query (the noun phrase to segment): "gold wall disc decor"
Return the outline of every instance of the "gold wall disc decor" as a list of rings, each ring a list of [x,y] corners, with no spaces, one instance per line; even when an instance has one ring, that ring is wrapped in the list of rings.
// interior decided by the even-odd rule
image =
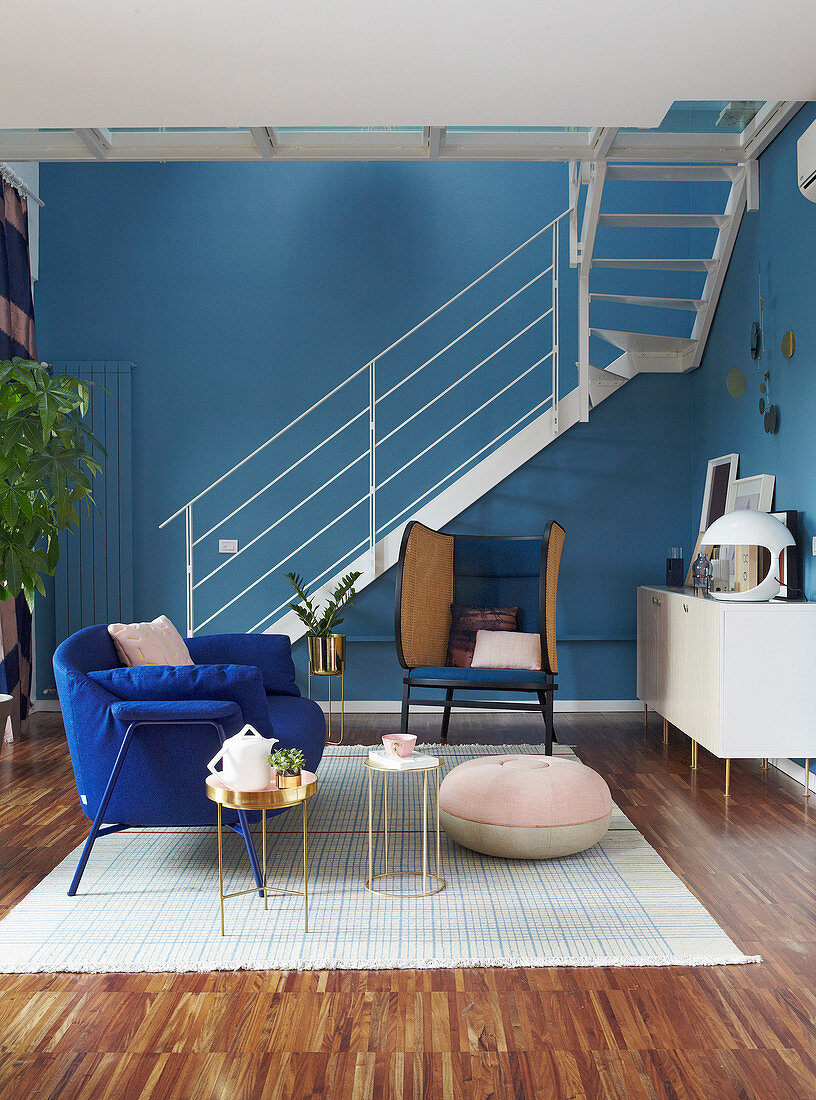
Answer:
[[[743,371],[737,367],[728,372],[726,380],[726,387],[730,395],[735,398],[739,398],[743,396],[746,390],[747,385],[745,376]]]
[[[788,330],[784,335],[782,339],[781,348],[782,355],[789,360],[794,355],[796,343],[795,334],[792,330]]]

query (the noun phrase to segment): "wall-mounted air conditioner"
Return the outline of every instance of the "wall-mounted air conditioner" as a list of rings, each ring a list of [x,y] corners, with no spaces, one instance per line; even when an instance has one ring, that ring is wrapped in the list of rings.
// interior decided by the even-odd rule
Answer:
[[[816,202],[816,121],[800,136],[797,145],[797,163],[799,188],[803,195],[811,201]]]

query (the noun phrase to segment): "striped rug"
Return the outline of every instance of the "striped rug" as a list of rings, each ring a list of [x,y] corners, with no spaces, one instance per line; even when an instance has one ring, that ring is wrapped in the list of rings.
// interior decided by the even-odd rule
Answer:
[[[367,865],[367,778],[364,747],[329,748],[319,770],[319,792],[309,803],[310,926],[305,935],[301,897],[270,898],[268,912],[255,893],[226,902],[226,937],[220,935],[215,829],[132,830],[98,840],[76,898],[65,896],[80,850],[75,851],[0,923],[0,971],[138,972],[273,969],[516,966],[705,965],[759,961],[742,953],[617,807],[604,841],[582,854],[550,861],[504,861],[465,850],[442,836],[442,872],[448,887],[434,896],[411,901],[374,897],[362,887]],[[418,850],[422,785],[420,777],[401,775],[389,782],[390,859],[405,865]],[[301,889],[301,810],[297,809],[270,820],[270,888]],[[248,863],[241,839],[225,831],[225,890],[232,891],[250,885]],[[435,746],[447,769],[473,757],[502,752],[536,753],[534,746]],[[375,804],[375,828],[381,830],[379,803]],[[375,833],[379,854],[384,836]]]

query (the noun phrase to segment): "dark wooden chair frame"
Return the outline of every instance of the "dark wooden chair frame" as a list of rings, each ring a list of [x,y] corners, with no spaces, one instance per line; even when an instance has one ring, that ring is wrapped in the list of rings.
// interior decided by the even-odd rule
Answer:
[[[401,618],[403,563],[412,523],[406,525],[401,544],[396,587],[395,620],[395,635],[397,655],[401,665],[407,671],[403,679],[401,715],[401,732],[408,733],[410,704],[443,708],[441,731],[441,743],[447,743],[451,708],[482,708],[541,713],[545,724],[545,755],[551,755],[553,742],[557,740],[554,728],[554,692],[558,689],[555,681],[557,669],[549,667],[549,651],[546,630],[546,606],[548,555],[550,537],[553,521],[547,524],[541,543],[542,547],[539,587],[539,632],[541,636],[542,670],[545,674],[545,681],[526,682],[467,679],[456,680],[413,676],[404,658],[401,637]],[[454,691],[510,692],[536,694],[538,702],[485,699],[454,699]],[[538,536],[480,536],[455,534],[455,539],[475,539],[497,541],[539,541]],[[412,689],[444,690],[444,698],[425,697],[418,699],[411,699]]]

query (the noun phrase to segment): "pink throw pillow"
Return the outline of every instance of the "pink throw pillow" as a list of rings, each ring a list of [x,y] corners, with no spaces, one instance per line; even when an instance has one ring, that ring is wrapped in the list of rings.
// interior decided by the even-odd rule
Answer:
[[[151,622],[124,624],[120,623],[110,624],[107,629],[122,662],[127,666],[151,666],[158,665],[177,666],[194,664],[184,640],[169,619],[162,614]]]
[[[493,631],[481,629],[477,632],[471,668],[498,668],[524,670],[541,670],[541,647],[539,634],[507,631]]]

